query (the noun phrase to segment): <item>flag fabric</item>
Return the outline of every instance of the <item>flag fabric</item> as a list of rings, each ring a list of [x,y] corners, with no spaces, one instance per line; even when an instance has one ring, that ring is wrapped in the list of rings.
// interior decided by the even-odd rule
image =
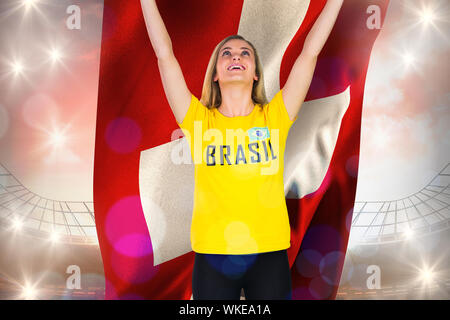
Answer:
[[[104,5],[94,167],[94,207],[97,231],[104,266],[106,299],[190,299],[193,295],[191,285],[194,255],[190,248],[189,235],[193,196],[194,165],[175,156],[186,151],[186,141],[177,124],[165,96],[155,55],[148,37],[139,1],[105,0]],[[293,299],[335,299],[345,257],[356,191],[362,107],[365,78],[373,44],[380,30],[369,28],[367,22],[371,14],[378,14],[383,22],[389,0],[346,0],[328,40],[319,56],[312,83],[297,120],[291,128],[286,144],[284,182],[291,229],[291,246],[288,251],[293,287]],[[190,91],[199,99],[208,62],[215,45],[231,34],[241,34],[256,46],[263,64],[267,96],[269,101],[284,84],[295,61],[302,49],[305,38],[327,1],[287,0],[281,1],[237,0],[231,1],[187,0],[183,1],[157,0],[157,5],[172,41],[173,49]]]

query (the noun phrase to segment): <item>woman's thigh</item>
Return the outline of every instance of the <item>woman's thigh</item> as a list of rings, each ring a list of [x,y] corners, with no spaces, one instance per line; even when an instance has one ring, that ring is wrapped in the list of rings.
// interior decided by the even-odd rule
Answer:
[[[248,271],[244,280],[244,290],[246,300],[267,299],[277,300],[278,299],[292,299],[292,288],[291,277],[288,258],[286,249],[285,250],[277,251],[259,254],[253,266]]]
[[[192,278],[192,284],[193,300],[239,300],[242,286],[242,275],[238,273],[230,271],[229,264],[229,258],[225,255],[215,255],[195,253],[194,268]]]

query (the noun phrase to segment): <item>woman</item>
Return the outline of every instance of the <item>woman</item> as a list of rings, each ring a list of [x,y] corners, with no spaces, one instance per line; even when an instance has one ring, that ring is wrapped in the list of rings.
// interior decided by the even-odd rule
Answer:
[[[288,132],[295,120],[309,88],[319,54],[335,22],[343,0],[328,0],[324,8],[307,37],[301,54],[297,59],[284,86],[268,104],[265,94],[263,73],[256,48],[241,36],[235,35],[226,38],[217,45],[209,61],[200,101],[189,91],[178,63],[174,55],[170,39],[154,0],[141,0],[147,30],[156,55],[166,97],[177,121],[189,142],[195,166],[194,206],[191,229],[191,242],[195,257],[192,283],[193,299],[239,299],[242,288],[247,299],[292,299],[292,289],[287,251],[290,246],[290,228],[284,193],[283,174],[284,148]]]

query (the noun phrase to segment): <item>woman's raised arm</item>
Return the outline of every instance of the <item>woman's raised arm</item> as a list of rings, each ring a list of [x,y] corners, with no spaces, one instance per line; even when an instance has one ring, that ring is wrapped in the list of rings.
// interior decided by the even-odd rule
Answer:
[[[306,96],[312,81],[313,76],[316,66],[318,57],[330,34],[336,21],[344,0],[327,0],[327,1],[322,11],[306,37],[302,51],[293,66],[286,82],[282,90],[283,99],[291,121],[297,116]]]
[[[163,85],[168,102],[177,121],[181,123],[188,110],[191,100],[191,93],[187,86],[180,66],[174,55],[172,47],[172,43],[156,4],[155,0],[141,0],[141,5],[147,30],[152,45],[158,60],[158,65]]]

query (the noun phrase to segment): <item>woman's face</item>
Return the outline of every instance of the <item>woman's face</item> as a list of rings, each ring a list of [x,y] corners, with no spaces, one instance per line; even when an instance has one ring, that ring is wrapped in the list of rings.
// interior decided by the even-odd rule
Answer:
[[[233,39],[226,42],[219,51],[216,67],[216,74],[213,80],[215,81],[219,80],[220,83],[245,82],[253,84],[253,81],[258,79],[255,72],[256,68],[254,52],[251,47],[246,41],[238,39]]]

